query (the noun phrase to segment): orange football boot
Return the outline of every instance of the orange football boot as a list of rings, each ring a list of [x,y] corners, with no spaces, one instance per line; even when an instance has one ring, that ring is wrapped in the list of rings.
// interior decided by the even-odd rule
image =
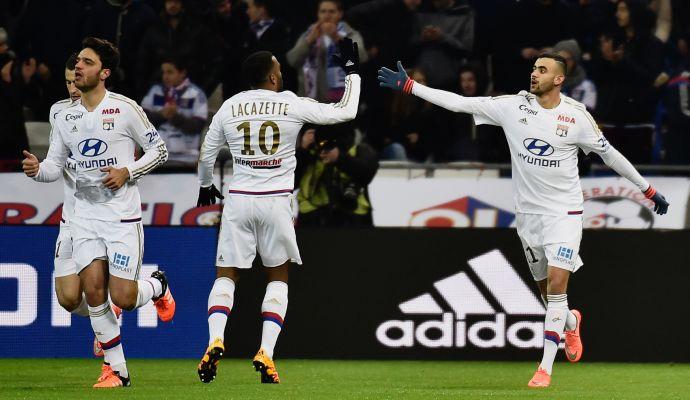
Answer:
[[[126,387],[130,387],[131,383],[130,379],[121,377],[117,372],[113,372],[111,375],[101,382],[97,383],[92,386],[95,388],[109,388]]]
[[[164,322],[168,322],[173,319],[175,312],[175,301],[172,295],[164,271],[154,271],[150,276],[160,281],[162,285],[162,295],[157,298],[152,299],[156,308],[159,319]]]
[[[544,369],[538,368],[533,377],[528,384],[529,387],[541,388],[539,387],[548,387],[550,384],[551,377]]]
[[[271,383],[276,384],[280,383],[280,379],[274,364],[273,360],[265,354],[265,350],[261,348],[256,355],[253,360],[253,364],[256,371],[260,372],[261,376],[261,383]]]
[[[103,363],[102,366],[101,370],[101,374],[97,380],[98,383],[100,383],[107,379],[110,375],[114,374],[114,372],[110,366],[109,364]]]
[[[217,371],[217,367],[225,351],[223,343],[221,339],[215,339],[213,343],[208,347],[198,366],[197,372],[202,383],[209,383],[215,379]]]
[[[582,355],[583,351],[583,346],[580,334],[580,330],[581,326],[582,316],[580,311],[573,309],[572,312],[576,318],[576,327],[572,330],[565,330],[565,353],[568,360],[569,361],[574,363],[579,361]]]

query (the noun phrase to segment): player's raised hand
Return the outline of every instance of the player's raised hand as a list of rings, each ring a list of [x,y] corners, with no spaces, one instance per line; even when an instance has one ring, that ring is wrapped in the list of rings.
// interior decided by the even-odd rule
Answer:
[[[122,187],[127,181],[130,177],[127,167],[123,168],[105,167],[100,169],[100,171],[108,173],[106,177],[102,181],[105,187],[114,191]]]
[[[378,78],[380,87],[386,87],[404,92],[408,94],[411,93],[414,81],[409,78],[400,61],[397,61],[397,71],[393,71],[383,66],[378,72]]]
[[[665,197],[658,192],[651,186],[643,193],[646,197],[654,202],[654,212],[660,215],[663,215],[667,213],[670,202],[666,201]]]
[[[22,162],[22,168],[25,174],[29,177],[34,177],[38,174],[39,170],[39,161],[36,156],[24,149],[23,154],[25,158]]]
[[[359,55],[358,44],[347,37],[343,37],[338,44],[339,54],[332,55],[335,61],[345,71],[346,75],[358,73],[360,61],[359,60]]]
[[[220,199],[224,199],[224,197],[213,184],[209,187],[200,187],[199,191],[199,195],[197,203],[197,207],[208,206],[216,203],[216,198]]]

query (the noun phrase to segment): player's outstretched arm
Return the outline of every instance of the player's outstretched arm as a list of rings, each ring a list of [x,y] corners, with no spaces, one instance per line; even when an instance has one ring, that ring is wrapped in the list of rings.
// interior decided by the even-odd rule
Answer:
[[[303,122],[321,125],[330,125],[350,121],[356,117],[359,102],[361,79],[358,73],[360,64],[358,44],[345,36],[338,44],[339,50],[339,54],[333,56],[335,61],[346,72],[345,83],[345,89],[341,100],[337,103],[326,104],[317,102],[311,99],[302,98],[294,104],[298,107],[294,111]]]
[[[654,212],[660,215],[666,214],[670,204],[661,193],[657,192],[655,188],[644,179],[626,157],[621,154],[618,150],[608,144],[608,150],[603,152],[599,153],[605,164],[611,168],[621,176],[626,178],[640,188],[646,197],[654,202]]]
[[[621,176],[627,179],[638,187],[644,194],[649,199],[654,202],[654,211],[660,215],[666,214],[670,203],[653,187],[641,175],[625,156],[612,146],[607,141],[594,123],[594,121],[589,113],[585,112],[587,124],[591,124],[591,126],[584,125],[579,145],[586,153],[593,151],[601,157],[605,164]]]
[[[452,92],[431,88],[420,84],[409,78],[400,61],[397,61],[397,71],[393,71],[385,67],[379,68],[378,75],[379,86],[401,91],[407,94],[412,94],[438,106],[454,112],[475,113],[478,111],[476,107],[477,102],[483,98],[470,98],[461,96]]]

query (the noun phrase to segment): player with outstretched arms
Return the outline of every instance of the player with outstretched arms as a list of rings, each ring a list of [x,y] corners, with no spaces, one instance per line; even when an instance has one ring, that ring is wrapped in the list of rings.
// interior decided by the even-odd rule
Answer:
[[[65,310],[73,314],[89,318],[88,305],[82,290],[76,264],[72,258],[72,236],[68,225],[74,211],[76,176],[76,164],[74,158],[69,155],[63,169],[63,189],[64,197],[59,232],[54,255],[54,274],[56,295],[59,303]],[[82,94],[75,84],[75,69],[77,53],[73,53],[68,59],[65,68],[65,83],[70,98],[58,101],[51,106],[49,114],[49,121],[52,129],[59,112],[77,102]],[[102,382],[114,373],[96,337],[94,341],[94,355],[104,358],[98,382]],[[121,309],[112,303],[111,308],[118,319],[121,314]]]
[[[585,106],[560,93],[567,71],[565,59],[558,55],[549,53],[540,55],[532,68],[530,92],[522,91],[518,94],[495,97],[465,97],[449,92],[430,88],[410,80],[399,61],[396,72],[382,67],[377,74],[380,85],[414,95],[451,111],[473,114],[476,123],[503,126],[511,155],[517,230],[532,274],[547,306],[544,329],[544,354],[538,369],[527,385],[531,387],[546,387],[550,384],[553,362],[563,333],[565,333],[565,353],[570,362],[579,362],[583,348],[580,336],[581,312],[568,309],[567,285],[571,273],[577,271],[583,264],[578,254],[582,232],[583,197],[578,174],[578,150],[597,153],[609,167],[636,185],[654,204],[654,211],[661,215],[667,212],[669,204],[636,170],[626,158],[607,142]]]
[[[235,286],[239,278],[239,270],[251,268],[257,249],[265,267],[268,282],[262,305],[263,328],[260,348],[253,360],[254,368],[261,373],[261,383],[279,383],[279,377],[273,361],[274,348],[283,324],[288,304],[288,266],[290,262],[301,264],[293,223],[291,201],[296,163],[295,152],[296,140],[304,123],[321,124],[336,124],[354,119],[358,108],[360,89],[359,62],[357,44],[344,37],[339,44],[340,55],[334,56],[346,73],[344,80],[345,91],[340,102],[329,104],[319,103],[311,99],[297,97],[293,92],[282,91],[282,76],[279,63],[270,52],[263,51],[252,54],[243,62],[242,71],[251,88],[226,100],[213,119],[201,149],[199,168],[200,187],[198,206],[214,204],[216,197],[223,198],[213,184],[213,169],[219,150],[227,142],[233,157],[233,175],[229,183],[229,196],[224,206],[219,236],[216,262],[217,276],[208,299],[209,340],[207,350],[197,368],[201,382],[209,383],[215,378],[218,364],[225,350],[224,333],[228,315],[232,309]]]
[[[93,387],[100,388],[130,386],[130,380],[120,339],[120,329],[108,299],[108,293],[114,304],[123,309],[133,310],[153,299],[160,319],[167,322],[174,316],[175,304],[162,271],[155,271],[150,278],[140,279],[139,274],[143,257],[143,232],[141,220],[141,202],[136,180],[167,160],[167,149],[142,110],[134,101],[105,89],[105,81],[117,67],[119,56],[118,49],[105,39],[85,38],[76,60],[75,73],[75,84],[82,94],[81,99],[56,114],[47,158],[40,164],[34,154],[24,151],[23,169],[26,175],[39,182],[51,182],[59,179],[71,153],[76,169],[74,211],[69,226],[73,243],[72,256],[86,297],[91,325],[114,373]],[[146,153],[138,160],[133,159],[136,144],[141,146]]]

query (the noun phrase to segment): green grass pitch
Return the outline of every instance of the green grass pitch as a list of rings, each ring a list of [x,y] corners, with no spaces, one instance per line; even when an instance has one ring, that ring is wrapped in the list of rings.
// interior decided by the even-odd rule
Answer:
[[[511,362],[388,361],[278,360],[277,366],[283,382],[279,385],[262,385],[249,360],[226,359],[221,362],[216,380],[210,384],[201,384],[196,375],[196,360],[129,360],[128,365],[133,383],[133,387],[105,390],[91,389],[101,367],[97,360],[65,359],[0,359],[0,399],[147,399],[415,399],[636,399],[690,399],[690,364],[639,364],[581,363],[572,365],[564,362],[556,363],[551,387],[547,389],[528,389],[526,385],[537,363]]]

